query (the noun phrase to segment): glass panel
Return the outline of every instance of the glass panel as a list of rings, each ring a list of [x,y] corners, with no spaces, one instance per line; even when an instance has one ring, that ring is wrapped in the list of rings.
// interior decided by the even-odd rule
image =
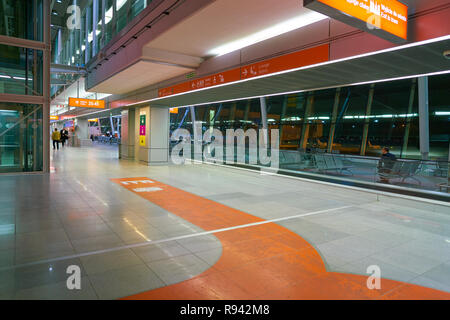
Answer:
[[[0,102],[0,172],[42,171],[42,148],[43,144],[42,137],[42,108],[40,105],[20,104],[6,103]]]
[[[314,101],[312,104],[310,113],[308,117],[308,130],[305,131],[307,141],[306,145],[307,149],[317,151],[322,150],[326,150],[328,146],[328,142],[331,119],[331,115],[335,97],[335,90],[324,90],[315,92]]]
[[[350,87],[341,91],[340,104],[338,111],[338,116],[336,121],[336,125],[334,138],[333,149],[339,151],[339,153],[354,154],[359,154],[360,152],[363,131],[364,119],[368,100],[369,86],[360,86],[358,87]]]
[[[429,100],[430,134],[430,159],[449,161],[450,134],[450,74],[439,76],[429,77]]]
[[[399,157],[404,157],[403,153],[410,158],[420,159],[420,154],[418,146],[413,139],[407,142],[405,134],[410,135],[406,129],[408,121],[418,118],[418,102],[415,85],[411,80],[404,80],[391,83],[380,83],[375,85],[371,113],[367,119],[369,125],[368,136],[365,155],[372,156],[380,156],[381,148],[388,147],[392,153]],[[411,107],[409,104],[410,100],[411,90],[413,90],[412,95]],[[404,141],[408,144],[404,148]]]
[[[42,51],[11,46],[3,45],[0,44],[0,93],[34,95],[42,95],[42,67],[43,63],[42,58]]]
[[[146,6],[147,5],[146,0],[137,0],[133,1],[131,9],[131,19],[138,15]]]
[[[42,0],[37,0],[33,1],[27,0],[2,0],[0,3],[0,34],[7,36],[27,39],[39,41],[42,41],[43,10],[42,9]]]
[[[268,124],[269,129],[279,129],[280,139],[279,162],[283,173],[298,175],[302,172],[309,177],[323,180],[324,178],[345,183],[353,183],[387,184],[405,188],[448,193],[450,130],[450,108],[448,104],[450,97],[450,75],[429,77],[430,99],[430,154],[432,161],[420,161],[417,79],[412,79],[366,85],[274,96],[266,98]],[[213,127],[220,130],[225,136],[226,129],[262,129],[259,98],[194,107],[196,120],[202,123],[202,134]],[[186,129],[193,133],[189,108],[180,108],[177,114],[171,114],[171,132],[179,127]],[[396,158],[391,169],[386,170],[380,156],[382,147],[388,147]],[[246,164],[249,164],[250,149],[247,142],[245,148]],[[330,137],[334,142],[329,148]],[[207,147],[207,143],[203,142],[203,149]],[[170,142],[172,147],[178,142]],[[227,150],[222,150],[225,158]],[[366,141],[364,149],[362,141]],[[261,158],[257,165],[261,165]]]
[[[94,22],[96,27],[96,37],[97,53],[102,47],[102,41],[103,35],[101,31],[102,31],[102,17],[103,13],[102,4],[102,0],[100,0],[98,1],[97,12],[97,21]]]
[[[105,37],[104,45],[105,45],[111,40],[115,33],[113,28],[114,24],[113,20],[114,16],[113,3],[114,0],[106,0],[105,19],[105,33],[104,37]]]
[[[129,14],[130,4],[128,0],[116,0],[116,32],[120,32],[127,24],[129,20]]]
[[[87,50],[88,62],[92,56],[93,36],[93,29],[92,24],[93,26],[92,19],[92,2],[87,8],[86,6],[85,14],[86,18],[86,22],[88,38],[88,45],[86,49]]]

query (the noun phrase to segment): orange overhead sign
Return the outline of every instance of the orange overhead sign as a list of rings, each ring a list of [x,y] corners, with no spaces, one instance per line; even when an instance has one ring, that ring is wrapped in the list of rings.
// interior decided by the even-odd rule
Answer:
[[[170,113],[177,114],[178,114],[178,108],[176,107],[172,108],[169,109]]]
[[[240,80],[240,70],[238,69],[229,70],[209,76],[175,85],[173,86],[161,89],[157,92],[159,97],[163,97],[185,92],[206,88],[215,86],[236,81]]]
[[[50,115],[50,120],[59,120],[59,116],[55,115]]]
[[[103,100],[86,99],[78,98],[69,98],[69,106],[74,107],[96,108],[103,109],[105,108],[105,101]]]
[[[316,47],[285,55],[249,65],[233,69],[201,78],[178,84],[170,87],[159,89],[158,96],[163,97],[185,92],[216,86],[241,80],[292,69],[328,61],[329,59],[329,44]]]
[[[317,47],[288,54],[241,67],[241,79],[245,79],[292,69],[298,68],[323,62],[328,61],[329,57],[329,45],[322,45]]]
[[[304,6],[308,8],[319,12],[338,20],[377,35],[391,41],[396,42],[407,40],[408,6],[396,0],[305,0]]]
[[[94,118],[92,119],[88,119],[88,122],[98,122],[98,118]]]

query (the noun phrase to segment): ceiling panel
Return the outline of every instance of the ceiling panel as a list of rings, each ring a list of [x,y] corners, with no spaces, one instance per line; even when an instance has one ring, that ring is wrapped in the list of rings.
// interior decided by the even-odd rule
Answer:
[[[122,94],[168,79],[184,74],[193,70],[193,69],[150,62],[141,60],[130,67],[118,73],[94,87],[90,89],[90,91],[97,92],[101,92],[113,94]]]

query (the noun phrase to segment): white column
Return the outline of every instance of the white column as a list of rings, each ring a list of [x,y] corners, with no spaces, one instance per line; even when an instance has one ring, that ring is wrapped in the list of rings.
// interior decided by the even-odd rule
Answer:
[[[136,115],[136,122],[138,126],[135,130],[138,136],[138,144],[137,148],[138,150],[138,160],[143,163],[148,165],[168,163],[169,157],[169,108],[145,107],[139,110]],[[145,116],[146,127],[145,131],[145,142],[143,146],[139,142],[139,124],[140,116]]]
[[[420,152],[423,160],[428,160],[429,154],[429,106],[428,83],[428,77],[421,77],[418,79],[419,109],[419,130]]]
[[[77,118],[76,121],[77,121],[76,124],[77,128],[76,133],[78,139],[83,140],[89,139],[89,132],[88,121],[87,119],[83,119]]]
[[[129,109],[127,110],[122,110],[121,113],[122,116],[121,121],[121,131],[120,154],[120,158],[127,159],[134,159],[135,157],[135,114],[135,109]]]
[[[260,100],[261,118],[262,126],[264,130],[264,142],[267,147],[268,141],[268,130],[267,111],[266,98],[262,97],[261,96]]]

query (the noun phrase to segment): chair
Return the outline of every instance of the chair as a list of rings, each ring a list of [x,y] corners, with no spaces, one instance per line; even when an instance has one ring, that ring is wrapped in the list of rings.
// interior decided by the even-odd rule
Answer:
[[[401,178],[401,183],[404,183],[405,180],[409,178],[417,181],[421,186],[421,181],[414,176],[416,173],[420,165],[420,161],[400,161],[396,160],[392,168],[393,169],[388,170],[384,169],[378,170],[379,176],[385,179],[390,179]]]

